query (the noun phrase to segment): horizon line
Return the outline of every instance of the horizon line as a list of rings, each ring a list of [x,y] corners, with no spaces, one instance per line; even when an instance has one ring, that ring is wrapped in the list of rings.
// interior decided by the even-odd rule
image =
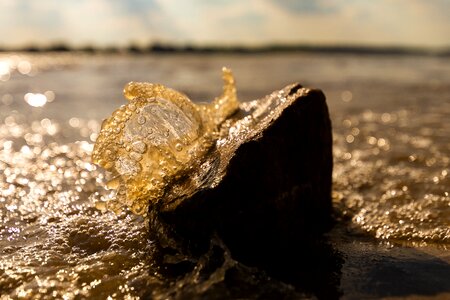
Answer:
[[[218,44],[202,45],[191,43],[176,43],[154,42],[150,43],[146,46],[132,42],[125,46],[119,45],[100,46],[92,44],[87,44],[83,46],[74,46],[68,43],[62,42],[57,42],[46,45],[38,45],[34,43],[18,47],[10,47],[0,45],[0,52],[78,52],[101,53],[260,53],[283,52],[314,52],[368,54],[408,54],[439,55],[450,56],[450,45],[445,47],[429,47],[390,45],[344,44],[340,43],[333,44],[291,43],[287,44],[279,43],[269,43],[261,45],[255,45],[235,44],[231,45],[223,44]]]

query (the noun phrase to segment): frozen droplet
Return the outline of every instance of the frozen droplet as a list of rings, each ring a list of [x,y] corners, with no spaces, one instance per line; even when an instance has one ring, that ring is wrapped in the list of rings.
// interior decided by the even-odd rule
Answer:
[[[110,158],[112,154],[112,151],[109,149],[108,148],[105,152],[106,157]]]
[[[137,174],[140,170],[140,169],[137,163],[125,157],[119,157],[115,165],[116,170],[122,175],[133,175]]]
[[[138,124],[141,125],[145,124],[146,122],[146,117],[142,115],[139,115],[137,119]]]
[[[142,201],[136,201],[131,204],[130,208],[133,213],[141,215],[145,214],[145,212],[147,207],[148,206],[143,203],[140,202]]]
[[[145,152],[147,147],[145,143],[141,141],[134,141],[132,145],[132,149],[137,152],[142,154],[143,153]]]
[[[142,154],[135,152],[131,152],[129,156],[131,156],[129,157],[135,161],[141,161],[143,157]]]
[[[182,151],[183,147],[182,144],[178,143],[175,145],[176,152],[177,151]]]
[[[167,129],[164,133],[165,138],[166,137],[169,137],[170,133],[170,130]]]

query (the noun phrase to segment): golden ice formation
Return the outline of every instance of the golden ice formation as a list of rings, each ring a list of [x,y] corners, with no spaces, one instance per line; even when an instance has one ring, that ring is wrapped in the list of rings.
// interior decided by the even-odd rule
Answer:
[[[108,182],[108,187],[117,191],[115,201],[127,206],[135,213],[142,215],[146,213],[149,202],[156,201],[163,197],[167,186],[199,165],[202,156],[213,146],[218,134],[218,127],[225,119],[236,111],[239,105],[236,95],[236,90],[233,76],[230,69],[222,68],[223,74],[224,86],[222,95],[213,100],[211,104],[195,104],[186,95],[162,85],[142,82],[129,82],[124,89],[124,96],[129,102],[113,112],[112,116],[104,121],[99,135],[95,144],[92,156],[92,161],[107,170],[110,174],[112,179]]]

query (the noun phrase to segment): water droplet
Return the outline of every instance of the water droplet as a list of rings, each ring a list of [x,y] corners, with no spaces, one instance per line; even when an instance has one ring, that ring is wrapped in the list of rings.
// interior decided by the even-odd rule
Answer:
[[[175,146],[176,151],[182,151],[183,150],[183,146],[179,143],[178,142]]]

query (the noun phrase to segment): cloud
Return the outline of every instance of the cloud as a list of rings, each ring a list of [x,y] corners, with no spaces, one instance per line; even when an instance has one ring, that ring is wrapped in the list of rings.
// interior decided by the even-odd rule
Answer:
[[[450,2],[443,0],[432,1],[418,0],[381,0],[377,1],[351,0],[326,0],[310,1],[276,0],[219,1],[199,0],[191,1],[157,0],[159,7],[177,30],[169,38],[175,40],[213,43],[218,42],[254,44],[272,42],[289,43],[344,44],[348,43],[359,44],[384,45],[388,44],[422,46],[449,46],[448,37],[450,33],[450,22],[444,13],[450,9]]]
[[[93,43],[102,45],[107,44],[117,44],[122,45],[127,43],[131,40],[141,40],[145,37],[148,40],[154,37],[148,12],[152,8],[147,0],[143,11],[132,5],[137,5],[139,1],[143,5],[143,1],[134,0],[130,2],[120,1],[96,0],[61,1],[46,0],[36,1],[19,0],[13,1],[0,0],[0,32],[3,41],[8,41],[9,44],[22,44],[31,42],[39,44],[43,44],[55,41],[65,41],[75,44]]]
[[[286,10],[294,12],[298,14],[330,14],[340,10],[340,6],[337,5],[336,1],[331,0],[305,0],[301,1],[295,0],[283,0],[279,1],[275,0],[272,0],[273,4],[277,5]]]
[[[241,44],[288,43],[341,44],[347,43],[380,45],[387,44],[422,46],[449,46],[450,22],[448,15],[450,4],[449,0],[380,0],[376,1],[354,0],[307,0],[303,1],[289,0],[193,0],[189,1],[167,0],[76,0],[57,1],[51,0],[32,1],[24,0],[0,0],[0,35],[3,43],[14,44],[21,44],[33,41],[45,43],[58,40],[68,41],[74,44],[94,43],[100,45],[115,44],[124,45],[132,41],[147,43],[152,40],[176,42]]]

